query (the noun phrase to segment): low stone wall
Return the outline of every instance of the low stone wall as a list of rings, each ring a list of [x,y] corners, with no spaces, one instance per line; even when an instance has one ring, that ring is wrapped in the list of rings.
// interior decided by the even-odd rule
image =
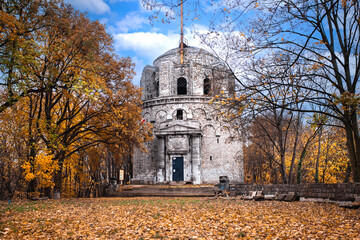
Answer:
[[[235,185],[236,191],[238,195],[246,194],[250,191],[262,191],[265,195],[278,193],[281,194],[285,194],[289,192],[295,192],[298,196],[308,198],[320,198],[333,200],[340,201],[354,201],[356,196],[360,196],[360,183],[353,183],[333,184],[329,184],[315,183],[313,184],[282,184],[266,185],[244,184],[239,184]]]

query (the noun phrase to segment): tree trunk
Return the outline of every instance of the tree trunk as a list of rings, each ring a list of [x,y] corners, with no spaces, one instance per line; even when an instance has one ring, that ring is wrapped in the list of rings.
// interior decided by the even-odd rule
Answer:
[[[355,110],[353,111],[349,111],[345,113],[345,117],[351,121],[345,122],[345,127],[347,143],[346,144],[348,149],[350,160],[352,173],[353,181],[356,182],[360,182],[360,137],[358,125],[357,120],[357,115]]]
[[[346,144],[349,152],[350,161],[351,165],[351,170],[354,183],[355,182],[360,182],[360,167],[358,161],[359,163],[360,155],[359,157],[360,153],[359,151],[356,151],[356,149],[359,149],[360,141],[360,139],[354,135],[352,130],[347,128],[346,130],[346,134],[347,142]]]
[[[299,128],[297,127],[295,138],[294,140],[293,153],[291,161],[290,169],[289,171],[288,182],[291,183],[293,182],[293,170],[295,162],[297,150],[298,139],[299,133]]]
[[[300,184],[301,182],[301,172],[303,161],[306,155],[307,151],[307,147],[306,144],[302,151],[300,155],[299,162],[298,161],[297,176],[297,184]]]
[[[288,183],[287,180],[286,166],[285,161],[285,156],[283,155],[281,155],[281,172],[282,182],[283,184],[287,184]]]
[[[54,191],[57,192],[57,191],[61,192],[62,188],[62,178],[63,164],[60,164],[60,168],[59,171],[56,172],[54,176],[54,182],[55,186],[54,187]]]
[[[315,174],[314,179],[315,183],[318,183],[319,181],[319,163],[320,159],[321,145],[321,140],[322,130],[322,126],[321,126],[319,131],[318,148],[317,156],[316,160],[315,169]]]

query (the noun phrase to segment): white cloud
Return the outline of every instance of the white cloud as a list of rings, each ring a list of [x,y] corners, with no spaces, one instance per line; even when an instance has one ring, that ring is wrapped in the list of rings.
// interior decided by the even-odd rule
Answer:
[[[109,12],[110,12],[110,7],[102,0],[65,0],[65,2],[69,3],[77,9],[81,11],[87,11],[93,13],[99,14],[103,14]]]
[[[143,26],[148,20],[148,19],[134,12],[130,12],[132,13],[127,14],[123,20],[119,21],[116,23],[117,29],[121,31],[122,32],[127,32],[130,30],[132,30],[141,29]]]
[[[114,34],[113,37],[115,42],[115,46],[118,53],[121,56],[123,52],[127,51],[134,52],[135,57],[131,57],[136,64],[135,70],[136,74],[134,81],[135,84],[139,85],[140,80],[142,71],[144,66],[148,64],[152,65],[152,62],[158,57],[167,51],[179,46],[180,34],[169,31],[167,34],[154,32],[154,28],[152,32],[145,32],[123,33]],[[201,42],[200,38],[192,32],[189,28],[185,28],[185,38],[189,46],[206,48]],[[203,31],[205,31],[205,28],[198,25],[197,28],[199,28]]]
[[[132,33],[124,33],[114,34],[115,45],[118,51],[132,51],[136,52],[136,56],[144,57],[150,60],[154,60],[154,59],[167,51],[172,49],[178,47],[180,39],[180,34],[171,32],[168,32],[167,34],[152,32],[136,32]],[[199,38],[195,35],[188,29],[185,29],[185,38],[190,46],[201,47],[201,42]]]
[[[143,57],[151,61],[166,51],[176,47],[178,45],[179,37],[177,34],[171,34],[166,35],[161,33],[149,32],[137,32],[133,33],[123,33],[114,35],[115,45],[118,51],[134,51],[138,57]]]

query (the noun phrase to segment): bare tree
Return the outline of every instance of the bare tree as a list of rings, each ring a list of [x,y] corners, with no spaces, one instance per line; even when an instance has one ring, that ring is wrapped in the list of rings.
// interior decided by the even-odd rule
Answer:
[[[273,0],[256,1],[248,0],[226,1],[193,1],[187,0],[188,6],[197,6],[199,9],[192,9],[195,15],[200,13],[199,8],[203,10],[211,6],[212,13],[215,18],[210,21],[210,33],[202,35],[203,41],[215,50],[225,48],[232,54],[231,58],[225,59],[237,77],[239,83],[245,89],[255,90],[261,94],[263,88],[255,88],[251,78],[242,78],[238,73],[243,72],[245,76],[251,76],[254,72],[259,73],[264,72],[265,77],[272,80],[269,84],[274,88],[285,88],[289,86],[307,94],[298,94],[297,98],[285,96],[283,107],[289,110],[302,112],[323,114],[341,123],[339,127],[345,128],[347,143],[347,147],[350,158],[353,181],[360,182],[360,135],[358,123],[358,110],[360,101],[358,84],[360,72],[360,42],[360,1],[352,0]],[[267,56],[276,55],[280,58],[287,56],[288,63],[269,75],[268,69],[275,63]],[[295,75],[289,70],[297,65],[301,65],[305,71]],[[178,7],[174,3],[164,0],[158,7]],[[290,82],[278,81],[280,76],[286,74]],[[214,32],[221,36],[223,41],[214,40]],[[243,64],[243,57],[251,59],[250,64]],[[300,77],[305,81],[295,82],[291,80]],[[295,107],[300,102],[304,104],[300,110]]]

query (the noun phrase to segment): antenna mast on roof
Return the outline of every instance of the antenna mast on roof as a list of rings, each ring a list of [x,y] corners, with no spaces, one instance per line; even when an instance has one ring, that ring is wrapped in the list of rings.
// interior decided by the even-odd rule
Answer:
[[[180,45],[180,50],[181,60],[181,64],[185,63],[184,62],[184,42],[183,25],[183,0],[181,0],[181,28]]]

